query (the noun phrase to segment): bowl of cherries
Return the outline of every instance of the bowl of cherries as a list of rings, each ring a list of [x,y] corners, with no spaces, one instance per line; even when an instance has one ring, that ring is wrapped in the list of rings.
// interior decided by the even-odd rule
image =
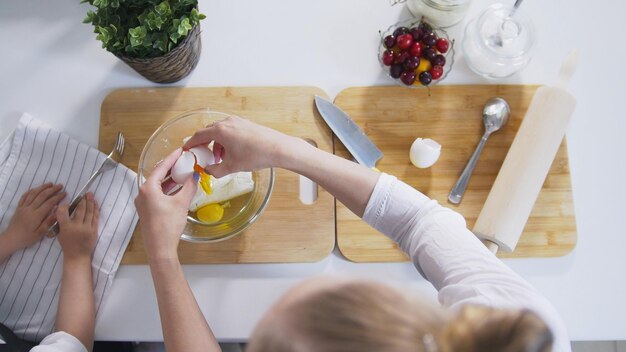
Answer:
[[[450,39],[445,31],[441,29],[436,29],[422,19],[411,19],[394,24],[385,32],[381,34],[381,40],[379,52],[379,61],[390,77],[403,86],[415,88],[422,87],[428,87],[442,81],[447,75],[453,65],[454,51],[454,41]]]

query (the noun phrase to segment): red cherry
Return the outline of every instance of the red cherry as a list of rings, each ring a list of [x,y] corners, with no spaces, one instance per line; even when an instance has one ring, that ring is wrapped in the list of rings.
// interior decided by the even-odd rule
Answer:
[[[417,41],[421,41],[422,38],[424,33],[423,32],[420,28],[414,27],[415,28],[411,28],[409,32],[413,37],[414,41],[419,42]]]
[[[423,72],[421,72],[419,76],[419,80],[422,85],[427,86],[432,82],[432,75],[427,71]]]
[[[443,38],[438,38],[435,45],[438,52],[439,51],[441,53],[445,53],[448,51],[449,47],[449,43],[447,39]]]
[[[444,56],[440,54],[437,54],[432,61],[433,65],[439,65],[443,67],[444,65],[445,67],[446,60]]]
[[[407,33],[402,35],[397,38],[397,44],[400,48],[401,49],[406,49],[410,48],[413,44],[414,43],[413,36],[409,33]]]
[[[411,47],[409,51],[411,55],[411,56],[415,56],[420,57],[422,52],[422,47],[421,43],[417,42],[415,42]]]
[[[437,56],[436,52],[434,48],[427,48],[429,49],[424,49],[422,52],[422,57],[423,57],[432,62],[435,58]]]
[[[413,71],[406,71],[401,74],[400,78],[403,83],[408,86],[412,85],[415,82],[416,78],[416,73]]]
[[[436,65],[432,67],[430,71],[429,71],[431,75],[433,80],[435,80],[440,79],[443,74],[443,67],[439,65]]]
[[[419,57],[415,56],[413,56],[409,58],[404,62],[403,66],[406,71],[414,71],[419,65],[420,61]]]
[[[398,64],[402,64],[403,63],[411,56],[409,52],[405,51],[401,51],[401,52],[395,54],[395,58],[394,63]]]
[[[399,64],[392,64],[390,67],[390,76],[395,79],[400,78],[401,75],[403,71],[403,65]]]
[[[384,64],[384,65],[389,66],[394,63],[395,58],[395,54],[393,50],[385,50],[382,56],[382,60]]]
[[[409,32],[409,28],[405,27],[399,27],[393,32],[393,36],[397,38],[397,37],[401,36],[401,35]]]
[[[432,46],[436,44],[437,36],[432,32],[429,33],[425,34],[423,38],[422,37],[422,42],[426,45]]]
[[[385,37],[383,41],[386,48],[390,49],[395,46],[396,42],[396,38],[394,36],[390,35],[389,35]]]

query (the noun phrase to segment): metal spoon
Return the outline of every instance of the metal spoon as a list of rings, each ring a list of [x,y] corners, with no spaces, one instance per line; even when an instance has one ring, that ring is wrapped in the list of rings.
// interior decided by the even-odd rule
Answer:
[[[460,177],[451,191],[448,198],[451,203],[456,204],[460,203],[468,184],[476,164],[481,153],[489,136],[500,129],[507,121],[510,114],[510,109],[508,103],[503,99],[498,96],[487,101],[483,110],[483,121],[485,128],[485,132],[478,145],[468,162]]]
[[[523,0],[516,0],[512,9],[509,15],[509,17],[512,17],[521,4]]]
[[[516,37],[519,35],[519,25],[513,21],[513,17],[515,13],[521,4],[523,0],[516,0],[512,8],[507,17],[503,19],[502,23],[500,25],[500,30],[498,34],[490,36],[489,41],[490,46],[503,47],[505,40],[509,41],[513,38],[503,39],[504,33],[513,31],[517,32]]]

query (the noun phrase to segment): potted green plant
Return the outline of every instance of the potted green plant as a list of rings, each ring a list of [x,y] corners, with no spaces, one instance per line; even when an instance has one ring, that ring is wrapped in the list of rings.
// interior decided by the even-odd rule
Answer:
[[[159,83],[168,83],[175,82],[187,76],[196,66],[201,52],[200,23],[206,16],[198,12],[196,0],[82,0],[94,6],[96,10],[89,10],[83,22],[93,24],[97,39],[102,42],[102,47],[118,57],[147,79]]]

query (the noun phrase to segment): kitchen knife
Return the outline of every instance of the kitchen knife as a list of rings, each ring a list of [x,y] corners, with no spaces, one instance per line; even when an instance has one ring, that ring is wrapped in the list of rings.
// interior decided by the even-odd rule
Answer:
[[[376,162],[382,158],[383,154],[369,138],[365,134],[361,128],[345,113],[338,107],[332,103],[316,95],[315,100],[316,106],[320,114],[327,124],[352,155],[358,163],[369,168],[376,169]]]

